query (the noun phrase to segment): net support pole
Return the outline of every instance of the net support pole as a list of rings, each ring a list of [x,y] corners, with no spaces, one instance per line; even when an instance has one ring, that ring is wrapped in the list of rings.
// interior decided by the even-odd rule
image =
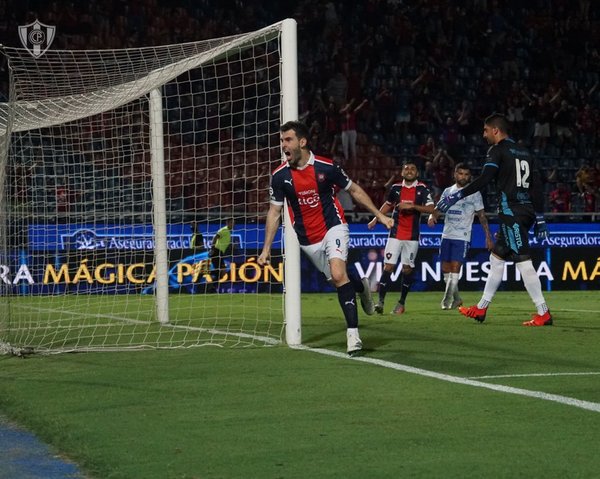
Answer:
[[[157,319],[162,324],[169,324],[168,269],[167,230],[166,195],[164,164],[164,147],[162,101],[162,96],[159,89],[153,89],[150,93],[149,102],[150,136],[151,169],[153,200],[154,262],[156,270],[155,291],[155,302]]]
[[[285,263],[284,267],[285,281],[284,301],[285,305],[286,343],[291,346],[301,345],[301,290],[300,267],[300,249],[297,237],[292,226],[288,211],[287,205],[284,209],[284,241]],[[297,27],[295,19],[287,19],[282,22],[281,45],[282,52],[281,79],[282,109],[282,123],[298,119],[298,91],[297,68]]]
[[[0,264],[5,265],[10,264],[8,256],[8,238],[9,234],[8,227],[8,216],[7,211],[8,199],[5,195],[6,173],[8,166],[8,155],[10,136],[10,123],[4,132],[0,131]],[[10,286],[4,281],[0,281],[0,296],[7,296],[10,291]],[[10,318],[10,311],[5,311],[4,318],[0,320],[0,334],[4,326],[4,320]],[[8,307],[10,308],[11,302],[8,302]]]

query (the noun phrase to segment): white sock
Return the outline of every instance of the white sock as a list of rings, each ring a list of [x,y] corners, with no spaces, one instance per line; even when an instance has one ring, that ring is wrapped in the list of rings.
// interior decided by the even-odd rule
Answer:
[[[445,289],[444,299],[452,297],[451,296],[451,283],[450,279],[452,273],[444,273]]]
[[[347,328],[347,335],[349,336],[354,335],[352,336],[357,336],[359,335],[358,330],[358,328]]]
[[[531,260],[527,260],[519,263],[516,265],[520,272],[525,287],[537,309],[538,314],[543,315],[548,309],[541,288],[541,284]]]
[[[487,308],[491,302],[503,278],[505,261],[490,253],[490,260],[491,268],[485,285],[483,294],[477,306],[481,309]]]
[[[458,289],[459,273],[449,273],[449,278],[451,285],[451,290],[453,299],[455,300],[460,298]]]

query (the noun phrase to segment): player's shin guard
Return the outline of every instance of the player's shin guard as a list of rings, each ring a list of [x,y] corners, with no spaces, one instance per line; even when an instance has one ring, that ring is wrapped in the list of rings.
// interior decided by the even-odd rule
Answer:
[[[349,282],[337,288],[338,298],[341,307],[343,311],[348,328],[358,328],[358,316],[355,291],[353,284]]]
[[[541,288],[541,283],[533,265],[531,260],[525,260],[527,261],[520,262],[516,265],[522,277],[523,282],[527,291],[536,307],[538,311],[538,314],[543,315],[548,309]]]

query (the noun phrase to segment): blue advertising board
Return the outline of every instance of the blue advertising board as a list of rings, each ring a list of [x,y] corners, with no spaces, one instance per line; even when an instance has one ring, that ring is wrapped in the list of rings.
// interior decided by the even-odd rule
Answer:
[[[102,225],[34,224],[28,227],[29,251],[65,251],[74,249],[92,251],[100,249],[108,250],[152,251],[154,246],[152,225],[126,225],[106,224]],[[534,247],[546,247],[557,248],[580,247],[600,248],[600,223],[549,223],[550,237],[541,243],[530,232],[530,244]],[[378,225],[370,231],[365,224],[350,224],[350,248],[384,248],[388,233],[382,225]],[[260,249],[264,240],[264,225],[260,224],[236,225],[232,234],[232,241],[238,249]],[[167,245],[169,250],[185,249],[190,247],[192,233],[190,225],[180,224],[169,224],[167,228]],[[420,248],[440,248],[442,225],[436,225],[432,228],[422,224],[420,243]],[[477,224],[473,226],[471,248],[485,248],[485,238],[481,226]],[[200,228],[207,246],[221,225],[202,225]],[[281,230],[279,230],[273,245],[274,249],[281,248]],[[491,228],[494,232],[498,225],[491,224]]]
[[[152,292],[155,274],[153,260],[154,239],[152,225],[68,225],[31,224],[28,230],[28,245],[4,255],[6,264],[0,264],[0,283],[14,294],[61,294],[71,291],[83,291],[106,294]],[[549,224],[550,238],[541,242],[530,236],[533,261],[545,289],[600,289],[600,223],[564,223]],[[217,285],[220,290],[252,292],[281,290],[283,278],[280,229],[273,245],[272,263],[268,268],[259,266],[255,260],[261,249],[265,233],[263,224],[242,224],[235,227],[232,236],[234,252],[227,260],[227,273]],[[207,252],[191,251],[190,246],[192,231],[190,225],[168,225],[167,236],[169,255],[169,284],[172,290],[186,288],[187,292],[206,291],[200,285],[218,281]],[[367,276],[374,287],[382,274],[383,255],[388,233],[380,224],[370,231],[365,224],[351,224],[350,232],[349,270],[360,276]],[[440,290],[443,286],[438,254],[442,225],[431,228],[422,224],[420,246],[415,269],[414,290]],[[482,290],[489,270],[489,253],[485,249],[483,229],[474,224],[471,249],[462,271],[461,290]],[[301,264],[302,292],[333,291],[321,274],[303,254]],[[522,289],[518,269],[508,262],[503,287],[509,289]],[[201,226],[206,250],[221,224]],[[397,280],[400,274],[398,268],[391,279]],[[497,224],[490,228],[495,231]]]

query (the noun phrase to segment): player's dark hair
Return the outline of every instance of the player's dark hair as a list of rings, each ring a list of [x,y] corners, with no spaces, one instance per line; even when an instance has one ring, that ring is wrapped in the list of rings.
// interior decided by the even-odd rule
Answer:
[[[485,125],[492,126],[490,127],[496,128],[502,132],[507,133],[509,132],[510,125],[505,115],[497,113],[493,113],[484,120]]]
[[[407,159],[402,164],[402,168],[403,168],[408,165],[414,165],[416,168],[418,172],[419,170],[419,166],[415,161]]]
[[[457,171],[460,169],[470,171],[470,167],[464,162],[461,162],[457,163],[454,170]]]
[[[305,138],[308,143],[309,137],[309,130],[307,126],[303,123],[299,121],[289,121],[280,126],[280,132],[284,132],[286,131],[293,130],[298,138],[298,139]]]

